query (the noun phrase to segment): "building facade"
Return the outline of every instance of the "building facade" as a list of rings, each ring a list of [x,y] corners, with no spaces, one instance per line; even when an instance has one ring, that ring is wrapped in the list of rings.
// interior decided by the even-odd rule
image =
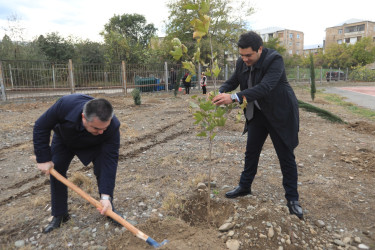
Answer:
[[[350,44],[354,44],[362,38],[365,37],[371,37],[375,43],[375,22],[356,19],[350,19],[339,25],[332,27],[326,28],[325,48],[333,44],[341,44],[345,43]]]
[[[304,42],[304,33],[300,31],[292,30],[285,29],[277,27],[274,27],[265,29],[258,31],[264,42],[267,42],[269,39],[274,38],[278,38],[281,45],[286,48],[287,53],[290,55],[301,55],[303,54]]]

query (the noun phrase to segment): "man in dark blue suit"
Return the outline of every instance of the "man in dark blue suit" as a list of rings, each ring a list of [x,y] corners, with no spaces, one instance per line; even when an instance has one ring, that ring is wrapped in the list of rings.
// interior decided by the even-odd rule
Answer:
[[[112,201],[119,155],[120,137],[120,122],[114,115],[112,104],[105,99],[95,99],[87,95],[77,94],[73,94],[62,97],[45,112],[35,123],[33,132],[34,152],[36,156],[37,166],[41,171],[48,175],[51,168],[55,168],[55,170],[65,177],[70,164],[74,156],[77,156],[84,165],[88,165],[92,161],[94,166],[94,173],[96,177],[100,196],[100,201],[103,207],[101,214],[105,214],[108,209],[112,209],[115,212]],[[50,176],[51,192],[51,202],[53,219],[49,225],[44,229],[44,233],[48,233],[58,227],[69,219],[67,200],[67,187],[52,176]],[[54,132],[52,141],[50,146],[50,137],[52,129]]]
[[[251,31],[247,33],[242,34],[237,44],[239,48],[239,52],[240,56],[236,63],[236,69],[232,76],[220,87],[218,95],[212,101],[217,105],[228,104],[234,102],[243,102],[245,97],[248,103],[244,113],[246,118],[245,128],[244,133],[248,133],[247,143],[245,157],[245,166],[240,178],[239,185],[233,190],[226,193],[226,198],[234,198],[246,195],[251,193],[251,185],[256,174],[261,151],[268,134],[270,136],[279,160],[283,177],[283,186],[285,190],[285,195],[290,213],[296,215],[300,218],[303,218],[303,211],[298,201],[299,197],[297,189],[297,181],[298,177],[295,159],[294,150],[298,144],[299,118],[298,102],[294,92],[287,80],[283,59],[281,55],[275,50],[264,48],[262,38],[256,33]],[[235,90],[240,85],[240,91],[234,94],[225,93]]]

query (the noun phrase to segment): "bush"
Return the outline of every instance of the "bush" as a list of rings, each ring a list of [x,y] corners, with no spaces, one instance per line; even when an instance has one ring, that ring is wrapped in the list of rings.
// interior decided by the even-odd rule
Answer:
[[[365,81],[370,82],[375,81],[375,70],[372,70],[363,66],[358,66],[353,69],[349,76],[351,80],[358,81]]]
[[[135,88],[131,93],[133,97],[134,103],[136,105],[141,105],[141,94],[139,89],[137,88]]]

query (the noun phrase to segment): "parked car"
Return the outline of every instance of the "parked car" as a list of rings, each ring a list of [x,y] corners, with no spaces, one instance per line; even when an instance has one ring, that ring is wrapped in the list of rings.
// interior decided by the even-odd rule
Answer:
[[[330,71],[326,73],[326,78],[327,82],[331,81],[332,79],[332,81],[345,80],[345,73],[342,71]]]

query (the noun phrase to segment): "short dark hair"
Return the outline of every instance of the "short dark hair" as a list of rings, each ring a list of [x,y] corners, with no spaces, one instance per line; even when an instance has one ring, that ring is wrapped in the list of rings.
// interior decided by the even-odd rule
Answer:
[[[263,45],[263,41],[259,34],[253,31],[249,31],[251,32],[244,33],[241,35],[237,43],[238,47],[242,49],[245,49],[251,47],[253,51],[258,51],[261,45],[262,47]]]
[[[108,121],[112,119],[114,113],[113,108],[110,102],[105,99],[101,98],[97,98],[99,99],[94,99],[89,101],[85,104],[83,109],[83,113],[87,121],[92,121],[93,118],[96,117],[101,121],[104,122]]]

